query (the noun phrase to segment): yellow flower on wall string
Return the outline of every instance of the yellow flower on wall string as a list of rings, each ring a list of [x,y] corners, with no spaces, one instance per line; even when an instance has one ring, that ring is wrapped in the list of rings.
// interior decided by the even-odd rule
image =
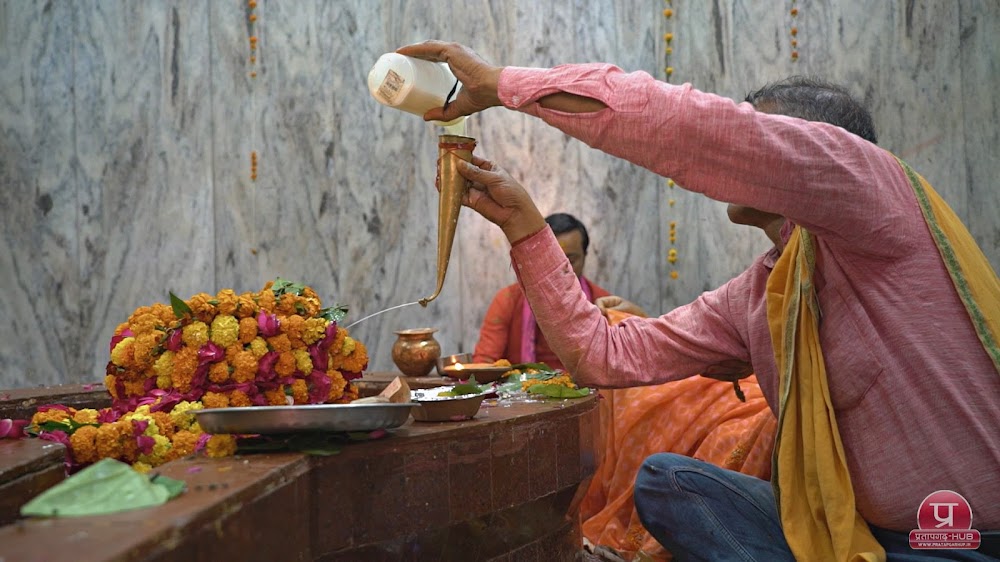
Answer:
[[[665,0],[667,6],[662,13],[666,22],[666,30],[663,36],[664,44],[664,68],[665,80],[669,83],[674,71],[672,60],[675,37],[673,30],[675,12],[672,7],[672,0]],[[678,260],[676,246],[676,233],[677,221],[671,220],[669,224],[669,242],[671,246],[668,252],[667,260],[671,269],[669,274],[670,278],[675,280],[680,277],[675,265]],[[673,191],[676,183],[668,177],[667,184],[669,191],[668,204],[672,211],[676,203]]]

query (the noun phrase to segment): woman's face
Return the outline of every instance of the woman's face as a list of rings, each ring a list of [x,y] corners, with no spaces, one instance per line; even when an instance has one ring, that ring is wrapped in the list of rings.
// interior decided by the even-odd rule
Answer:
[[[577,276],[582,275],[585,263],[586,254],[583,248],[581,231],[573,230],[556,236],[558,242],[560,246],[569,260],[574,271]]]

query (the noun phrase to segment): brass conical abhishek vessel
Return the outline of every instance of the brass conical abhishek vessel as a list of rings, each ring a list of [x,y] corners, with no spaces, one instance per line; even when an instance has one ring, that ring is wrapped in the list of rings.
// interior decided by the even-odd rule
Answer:
[[[470,163],[477,141],[473,138],[455,135],[440,135],[439,140],[439,150],[437,164],[437,172],[439,192],[437,260],[437,284],[435,293],[418,301],[423,306],[438,297],[441,292],[446,275],[463,199],[468,189],[466,180],[458,171],[455,159],[452,154]]]

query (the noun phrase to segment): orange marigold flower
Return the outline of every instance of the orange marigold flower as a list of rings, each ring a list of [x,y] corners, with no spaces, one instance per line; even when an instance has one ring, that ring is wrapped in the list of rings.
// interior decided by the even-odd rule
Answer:
[[[352,352],[342,359],[341,364],[341,370],[351,372],[362,372],[367,366],[369,357],[366,348],[363,343],[352,338],[354,342],[354,348]]]
[[[254,340],[258,332],[258,323],[255,317],[245,317],[240,319],[239,324],[239,333],[238,338],[241,343],[248,344]]]
[[[136,336],[133,346],[133,359],[136,367],[145,370],[152,367],[156,359],[156,354],[165,332],[157,331],[149,331]]]
[[[198,293],[190,298],[187,302],[188,306],[190,307],[195,318],[206,323],[210,323],[217,313],[217,309],[213,303],[214,297],[206,293]]]
[[[209,372],[208,376],[209,380],[215,383],[220,384],[227,382],[230,377],[230,368],[227,362],[218,362],[213,364],[209,368]]]
[[[327,402],[331,402],[339,400],[343,395],[348,384],[339,371],[327,372],[331,382],[330,391],[327,398]]]
[[[177,432],[173,435],[172,442],[172,448],[168,454],[169,460],[174,460],[194,453],[200,435],[187,430],[182,430]]]
[[[309,390],[306,381],[302,379],[296,379],[291,385],[292,396],[295,404],[306,404],[309,400]]]
[[[274,294],[270,289],[270,283],[265,289],[256,294],[256,300],[259,308],[273,313],[276,308],[276,302]]]
[[[160,327],[169,327],[177,321],[177,319],[173,311],[172,307],[162,303],[157,303],[151,306],[151,313],[158,318]]]
[[[232,365],[238,353],[245,351],[242,343],[237,342],[225,348],[226,361]]]
[[[172,438],[175,432],[175,426],[172,417],[168,413],[161,411],[151,412],[150,415],[155,421],[161,435],[163,435],[168,438]]]
[[[231,456],[236,452],[237,446],[235,437],[231,435],[221,434],[210,436],[206,445],[205,452],[211,458],[217,458]]]
[[[236,313],[236,316],[241,319],[251,317],[256,317],[259,309],[252,293],[243,293],[239,297]]]
[[[171,373],[174,388],[182,392],[187,392],[191,390],[191,383],[198,366],[197,348],[191,347],[182,347],[179,351],[175,353],[173,364],[174,367]]]
[[[248,407],[253,405],[252,401],[245,392],[238,390],[234,390],[229,393],[229,403],[231,407]]]
[[[153,313],[151,308],[145,307],[149,311],[139,315],[133,314],[129,322],[132,331],[136,334],[143,334],[151,332],[161,325],[161,322],[158,316]]]
[[[258,364],[258,360],[252,352],[248,351],[242,351],[237,353],[231,362],[234,368],[231,376],[234,381],[238,383],[244,383],[253,381],[256,376]]]
[[[282,295],[278,304],[277,311],[282,314],[287,315],[295,314],[297,311],[296,305],[297,301],[296,295],[288,293]]]
[[[305,326],[305,321],[303,317],[297,314],[293,314],[281,319],[281,324],[283,331],[287,334],[293,345],[293,347],[301,347],[302,345]]]
[[[333,399],[338,403],[349,403],[357,399],[359,397],[357,388],[352,385],[348,384],[344,390],[339,398]]]
[[[80,424],[98,424],[98,411],[95,409],[89,408],[86,408],[75,411],[72,415],[73,421]]]
[[[319,314],[322,307],[320,299],[313,293],[313,297],[306,294],[301,296],[299,301],[304,310],[299,313],[306,317],[313,317]],[[312,292],[308,287],[304,290],[307,292]]]
[[[115,376],[108,374],[104,378],[104,385],[111,395],[114,400],[119,399],[118,393],[115,382],[116,380]]]
[[[265,391],[264,394],[269,405],[287,405],[286,395],[284,389],[284,385],[278,387],[280,388]]]
[[[96,438],[98,433],[98,428],[91,425],[81,426],[69,436],[71,453],[74,459],[77,463],[83,464],[96,462],[99,458],[96,442]]]
[[[291,343],[287,335],[282,333],[276,336],[271,337],[266,340],[269,346],[273,351],[282,352],[286,352],[292,349]]]
[[[121,432],[123,425],[116,423],[107,423],[96,428],[95,443],[98,458],[112,458],[117,459],[122,456],[122,441],[124,437]]]
[[[208,391],[204,394],[201,400],[205,408],[224,408],[230,406],[227,394]]]
[[[281,376],[290,376],[296,371],[296,360],[294,354],[290,351],[285,351],[280,353],[278,360],[274,367],[276,373]]]
[[[239,302],[239,298],[233,289],[223,289],[217,293],[215,300],[218,302],[217,309],[219,314],[232,316],[235,315]]]
[[[127,397],[136,396],[141,396],[145,394],[145,384],[144,380],[125,380],[124,384]]]

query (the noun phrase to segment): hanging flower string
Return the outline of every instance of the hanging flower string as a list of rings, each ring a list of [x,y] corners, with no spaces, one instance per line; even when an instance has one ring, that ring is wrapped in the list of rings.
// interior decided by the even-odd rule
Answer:
[[[251,133],[250,138],[251,145],[250,160],[250,182],[255,183],[258,177],[258,153],[255,148],[257,139],[256,130],[256,89],[253,84],[257,77],[257,66],[259,45],[258,32],[258,0],[248,0],[246,6],[247,27],[249,38],[248,74],[251,81],[250,92]],[[255,226],[256,222],[256,199],[255,192],[251,194],[251,232],[250,241],[252,254],[257,255]]]
[[[797,19],[799,14],[799,10],[796,4],[796,0],[791,0],[791,7],[789,11],[791,25],[790,28],[790,48],[791,46],[790,57],[793,62],[798,61],[799,57],[799,44],[798,37],[799,31],[797,25]]]
[[[674,50],[675,35],[673,31],[675,13],[672,7],[672,0],[665,0],[667,6],[662,13],[666,22],[666,30],[663,36],[664,44],[664,72],[666,81],[670,83],[674,70],[672,59]],[[670,247],[668,251],[667,260],[670,265],[670,271],[669,275],[671,279],[678,279],[679,275],[675,265],[678,260],[676,244],[676,233],[677,221],[672,219],[669,223],[669,239]],[[669,191],[668,204],[672,212],[676,202],[674,194],[675,182],[668,178],[667,185]]]

